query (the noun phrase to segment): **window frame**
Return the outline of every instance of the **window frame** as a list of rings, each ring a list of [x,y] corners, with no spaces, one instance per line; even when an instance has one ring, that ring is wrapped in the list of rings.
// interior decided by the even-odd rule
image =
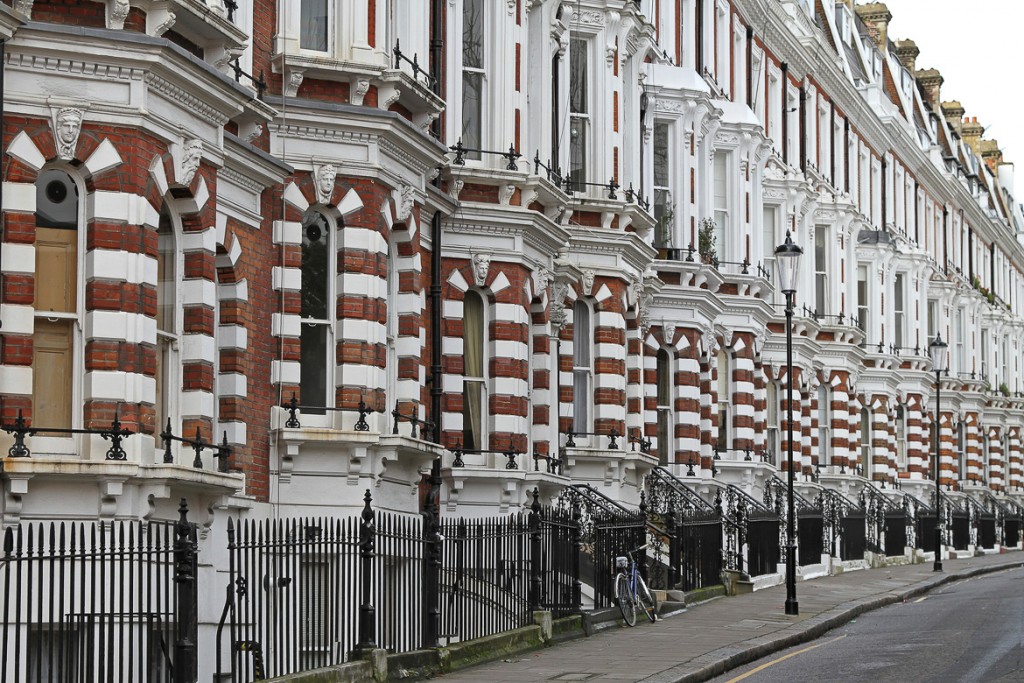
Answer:
[[[333,55],[335,52],[334,46],[336,31],[333,30],[335,21],[335,13],[333,10],[335,3],[330,0],[323,0],[325,11],[324,42],[325,46],[323,50],[307,47],[303,45],[303,30],[306,26],[306,22],[303,18],[303,7],[306,2],[318,2],[322,0],[299,0],[298,4],[298,22],[299,36],[297,42],[299,50],[303,53],[307,53],[313,55]]]
[[[487,131],[485,126],[488,116],[487,106],[490,99],[487,95],[487,70],[488,66],[486,38],[488,16],[486,8],[487,0],[463,0],[462,9],[460,16],[459,57],[459,102],[460,122],[459,120],[460,142],[466,136],[466,74],[479,78],[479,101],[478,140],[474,143],[471,139],[466,146],[471,148],[486,149]],[[466,15],[471,3],[476,3],[479,7],[482,15],[480,19],[480,66],[466,66]],[[465,152],[466,159],[482,162],[482,154],[478,152]]]
[[[58,171],[63,173],[76,191],[77,205],[75,213],[75,291],[73,305],[75,311],[42,311],[36,307],[37,299],[33,296],[33,337],[38,331],[35,325],[36,321],[66,321],[70,329],[70,366],[72,370],[70,397],[69,428],[79,428],[83,425],[84,415],[85,336],[83,331],[85,315],[85,287],[87,232],[87,188],[79,173],[73,168],[64,164],[53,164],[40,169],[36,183],[40,183],[47,172]],[[40,435],[33,436],[33,453],[75,456],[80,456],[83,443],[81,435]],[[34,392],[29,396],[33,402],[33,424],[44,427],[53,425],[39,419],[35,404],[36,396]],[[34,388],[36,377],[36,365],[33,351],[32,375]],[[38,284],[38,261],[33,266],[33,277]],[[49,227],[54,230],[71,230],[71,228]],[[38,223],[34,214],[33,222]],[[34,231],[40,229],[36,224]]]
[[[830,465],[832,461],[832,411],[831,407],[832,393],[832,388],[826,381],[818,385],[818,442],[819,465],[824,466]]]
[[[157,434],[166,427],[169,419],[172,432],[181,432],[180,398],[182,383],[182,363],[179,350],[183,332],[183,309],[179,296],[179,287],[184,278],[184,259],[182,249],[183,232],[180,215],[173,209],[173,201],[169,197],[163,201],[159,215],[166,214],[169,224],[169,236],[171,240],[171,249],[166,252],[160,246],[162,225],[157,225],[157,305],[156,346],[157,362],[154,403]],[[160,308],[167,305],[161,302],[161,259],[164,253],[170,253],[172,274],[168,281],[173,290],[174,297],[170,302],[172,325],[170,330],[160,330]],[[163,446],[157,436],[157,448]],[[172,444],[172,448],[180,448],[180,444]],[[172,374],[167,376],[168,367]]]
[[[674,351],[662,345],[656,352],[656,405],[658,436],[658,456],[660,465],[672,464],[675,459],[675,425],[673,408],[675,392],[675,356]]]
[[[727,237],[730,233],[731,222],[730,199],[731,184],[730,179],[730,169],[732,158],[732,150],[726,149],[715,150],[712,160],[712,204],[715,226],[715,245],[714,250],[717,258],[721,261],[729,259],[729,254]],[[721,197],[718,193],[721,188]]]
[[[301,223],[302,237],[299,248],[304,254],[307,226],[307,216],[314,214],[323,219],[326,230],[326,246],[327,262],[325,266],[325,297],[326,301],[325,318],[302,317],[301,308],[299,313],[301,329],[307,329],[306,325],[324,327],[325,333],[324,374],[325,382],[323,402],[325,407],[332,407],[336,405],[336,391],[337,369],[336,353],[337,345],[337,278],[338,250],[343,226],[340,220],[334,216],[324,207],[318,205],[309,207],[304,215]],[[303,412],[303,424],[314,427],[334,428],[335,424],[334,411],[307,409]],[[308,395],[301,393],[301,404],[314,407]],[[301,354],[301,331],[300,334],[300,391],[301,389],[302,365],[304,360]],[[303,277],[302,293],[308,290]]]
[[[594,342],[595,320],[595,312],[592,303],[583,297],[579,297],[573,304],[572,376],[573,400],[572,431],[577,432],[588,432],[593,431],[594,418],[593,414],[595,346]],[[580,332],[583,327],[580,320],[581,311],[586,311],[587,337],[584,344],[580,345]],[[587,363],[582,365],[577,364],[582,360],[580,351],[581,347],[586,347]],[[586,413],[581,417],[578,411],[578,407],[583,407]],[[582,383],[584,400],[579,398]]]
[[[734,387],[731,375],[732,365],[732,360],[727,349],[720,348],[717,354],[716,365],[716,386],[718,425],[718,432],[716,438],[716,445],[719,451],[726,453],[731,448],[733,441],[731,437],[733,418],[731,396]]]
[[[485,449],[489,447],[490,432],[489,427],[489,400],[490,390],[489,362],[490,356],[489,351],[490,337],[489,333],[491,316],[490,303],[486,293],[478,288],[473,287],[466,290],[463,300],[463,320],[465,325],[467,301],[473,296],[480,302],[480,374],[469,375],[466,363],[463,368],[463,410],[462,447],[469,449]],[[466,427],[467,413],[470,403],[470,395],[467,389],[469,384],[476,384],[480,385],[479,407],[479,436],[474,429],[472,442],[466,438]],[[463,340],[468,336],[464,327]],[[464,360],[467,355],[464,348]]]
[[[571,30],[569,44],[569,75],[567,108],[569,115],[569,152],[568,175],[573,190],[577,192],[586,192],[588,179],[588,165],[593,159],[593,138],[592,134],[594,102],[593,91],[590,75],[593,63],[593,40],[591,35]],[[576,111],[574,107],[574,89],[576,82],[577,55],[582,55],[583,67],[582,82],[587,86],[581,101],[586,111]],[[583,133],[581,147],[574,140],[574,129],[579,125]],[[574,168],[576,155],[578,150],[581,155],[578,169]],[[582,45],[582,50],[576,49]]]
[[[652,186],[654,194],[654,213],[655,223],[654,246],[660,250],[673,250],[675,241],[674,228],[674,209],[672,209],[672,171],[673,153],[671,141],[672,124],[669,120],[655,118],[652,128]],[[664,131],[664,178],[659,178],[659,131]]]

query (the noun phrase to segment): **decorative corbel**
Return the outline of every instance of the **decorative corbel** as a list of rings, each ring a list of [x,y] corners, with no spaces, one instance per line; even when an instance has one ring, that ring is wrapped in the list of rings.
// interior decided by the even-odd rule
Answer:
[[[362,106],[365,97],[368,92],[370,85],[370,81],[364,78],[360,78],[350,83],[350,103],[357,106]]]
[[[56,145],[58,158],[65,161],[70,161],[74,159],[84,117],[84,110],[73,107],[63,107],[52,111],[53,135]]]
[[[123,30],[125,21],[130,11],[130,5],[128,0],[109,0],[105,4],[105,23],[107,29],[119,30]]]
[[[286,75],[287,75],[284,91],[286,97],[296,97],[300,87],[304,79],[304,69],[287,69]]]
[[[511,199],[514,194],[516,186],[510,183],[499,186],[499,194],[498,192],[499,203],[506,206],[510,204]]]

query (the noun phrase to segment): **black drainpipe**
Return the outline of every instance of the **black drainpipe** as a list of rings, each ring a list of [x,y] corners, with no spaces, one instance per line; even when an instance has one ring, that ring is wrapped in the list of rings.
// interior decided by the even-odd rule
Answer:
[[[887,164],[885,156],[885,152],[881,156],[881,231],[887,231]]]
[[[434,212],[431,227],[431,281],[430,290],[431,312],[431,419],[434,423],[433,435],[435,443],[441,444],[441,421],[443,388],[442,343],[442,286],[441,282],[442,258],[441,252],[442,232],[442,216],[439,210]]]
[[[781,107],[782,119],[781,123],[782,149],[782,159],[784,164],[788,166],[788,131],[789,127],[788,122],[788,65],[786,62],[781,62]]]
[[[443,71],[443,50],[444,42],[442,34],[442,16],[444,4],[443,0],[432,0],[431,7],[431,18],[429,50],[430,54],[429,70],[433,81],[434,93],[440,97],[442,96],[441,80]],[[440,138],[440,116],[432,123],[432,130],[436,138]]]
[[[808,95],[806,86],[801,86],[799,97],[800,137],[799,149],[800,159],[799,161],[801,172],[806,174],[807,168],[807,108],[806,104]]]

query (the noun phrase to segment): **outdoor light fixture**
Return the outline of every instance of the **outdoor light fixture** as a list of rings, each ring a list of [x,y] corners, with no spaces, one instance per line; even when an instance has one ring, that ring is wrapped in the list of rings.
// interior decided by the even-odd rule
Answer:
[[[941,374],[946,371],[947,345],[941,338],[941,334],[937,333],[935,337],[929,345],[929,349],[934,371],[936,375],[935,435],[935,470],[934,474],[936,490],[935,509],[935,543],[933,571],[942,571],[941,530],[940,458],[940,450],[941,432],[940,427],[941,413],[940,408],[941,386]]]
[[[802,248],[793,242],[788,230],[785,242],[776,248],[775,253],[779,276],[779,283],[786,300],[787,381],[788,385],[787,408],[787,451],[788,455],[787,506],[787,530],[786,581],[787,595],[785,603],[785,614],[790,615],[799,615],[799,609],[796,597],[796,552],[795,535],[793,441],[793,408],[792,404],[793,390],[792,331],[792,321],[799,268],[800,257],[803,253]]]

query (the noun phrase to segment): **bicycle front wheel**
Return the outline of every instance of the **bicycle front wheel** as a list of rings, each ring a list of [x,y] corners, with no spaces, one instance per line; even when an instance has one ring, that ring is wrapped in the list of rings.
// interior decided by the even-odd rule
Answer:
[[[637,576],[637,595],[640,606],[646,614],[651,623],[656,621],[657,606],[656,600],[644,581],[641,576]]]
[[[624,620],[629,626],[634,626],[636,622],[636,605],[629,584],[629,578],[624,574],[621,573],[617,575],[615,583],[615,595]]]

